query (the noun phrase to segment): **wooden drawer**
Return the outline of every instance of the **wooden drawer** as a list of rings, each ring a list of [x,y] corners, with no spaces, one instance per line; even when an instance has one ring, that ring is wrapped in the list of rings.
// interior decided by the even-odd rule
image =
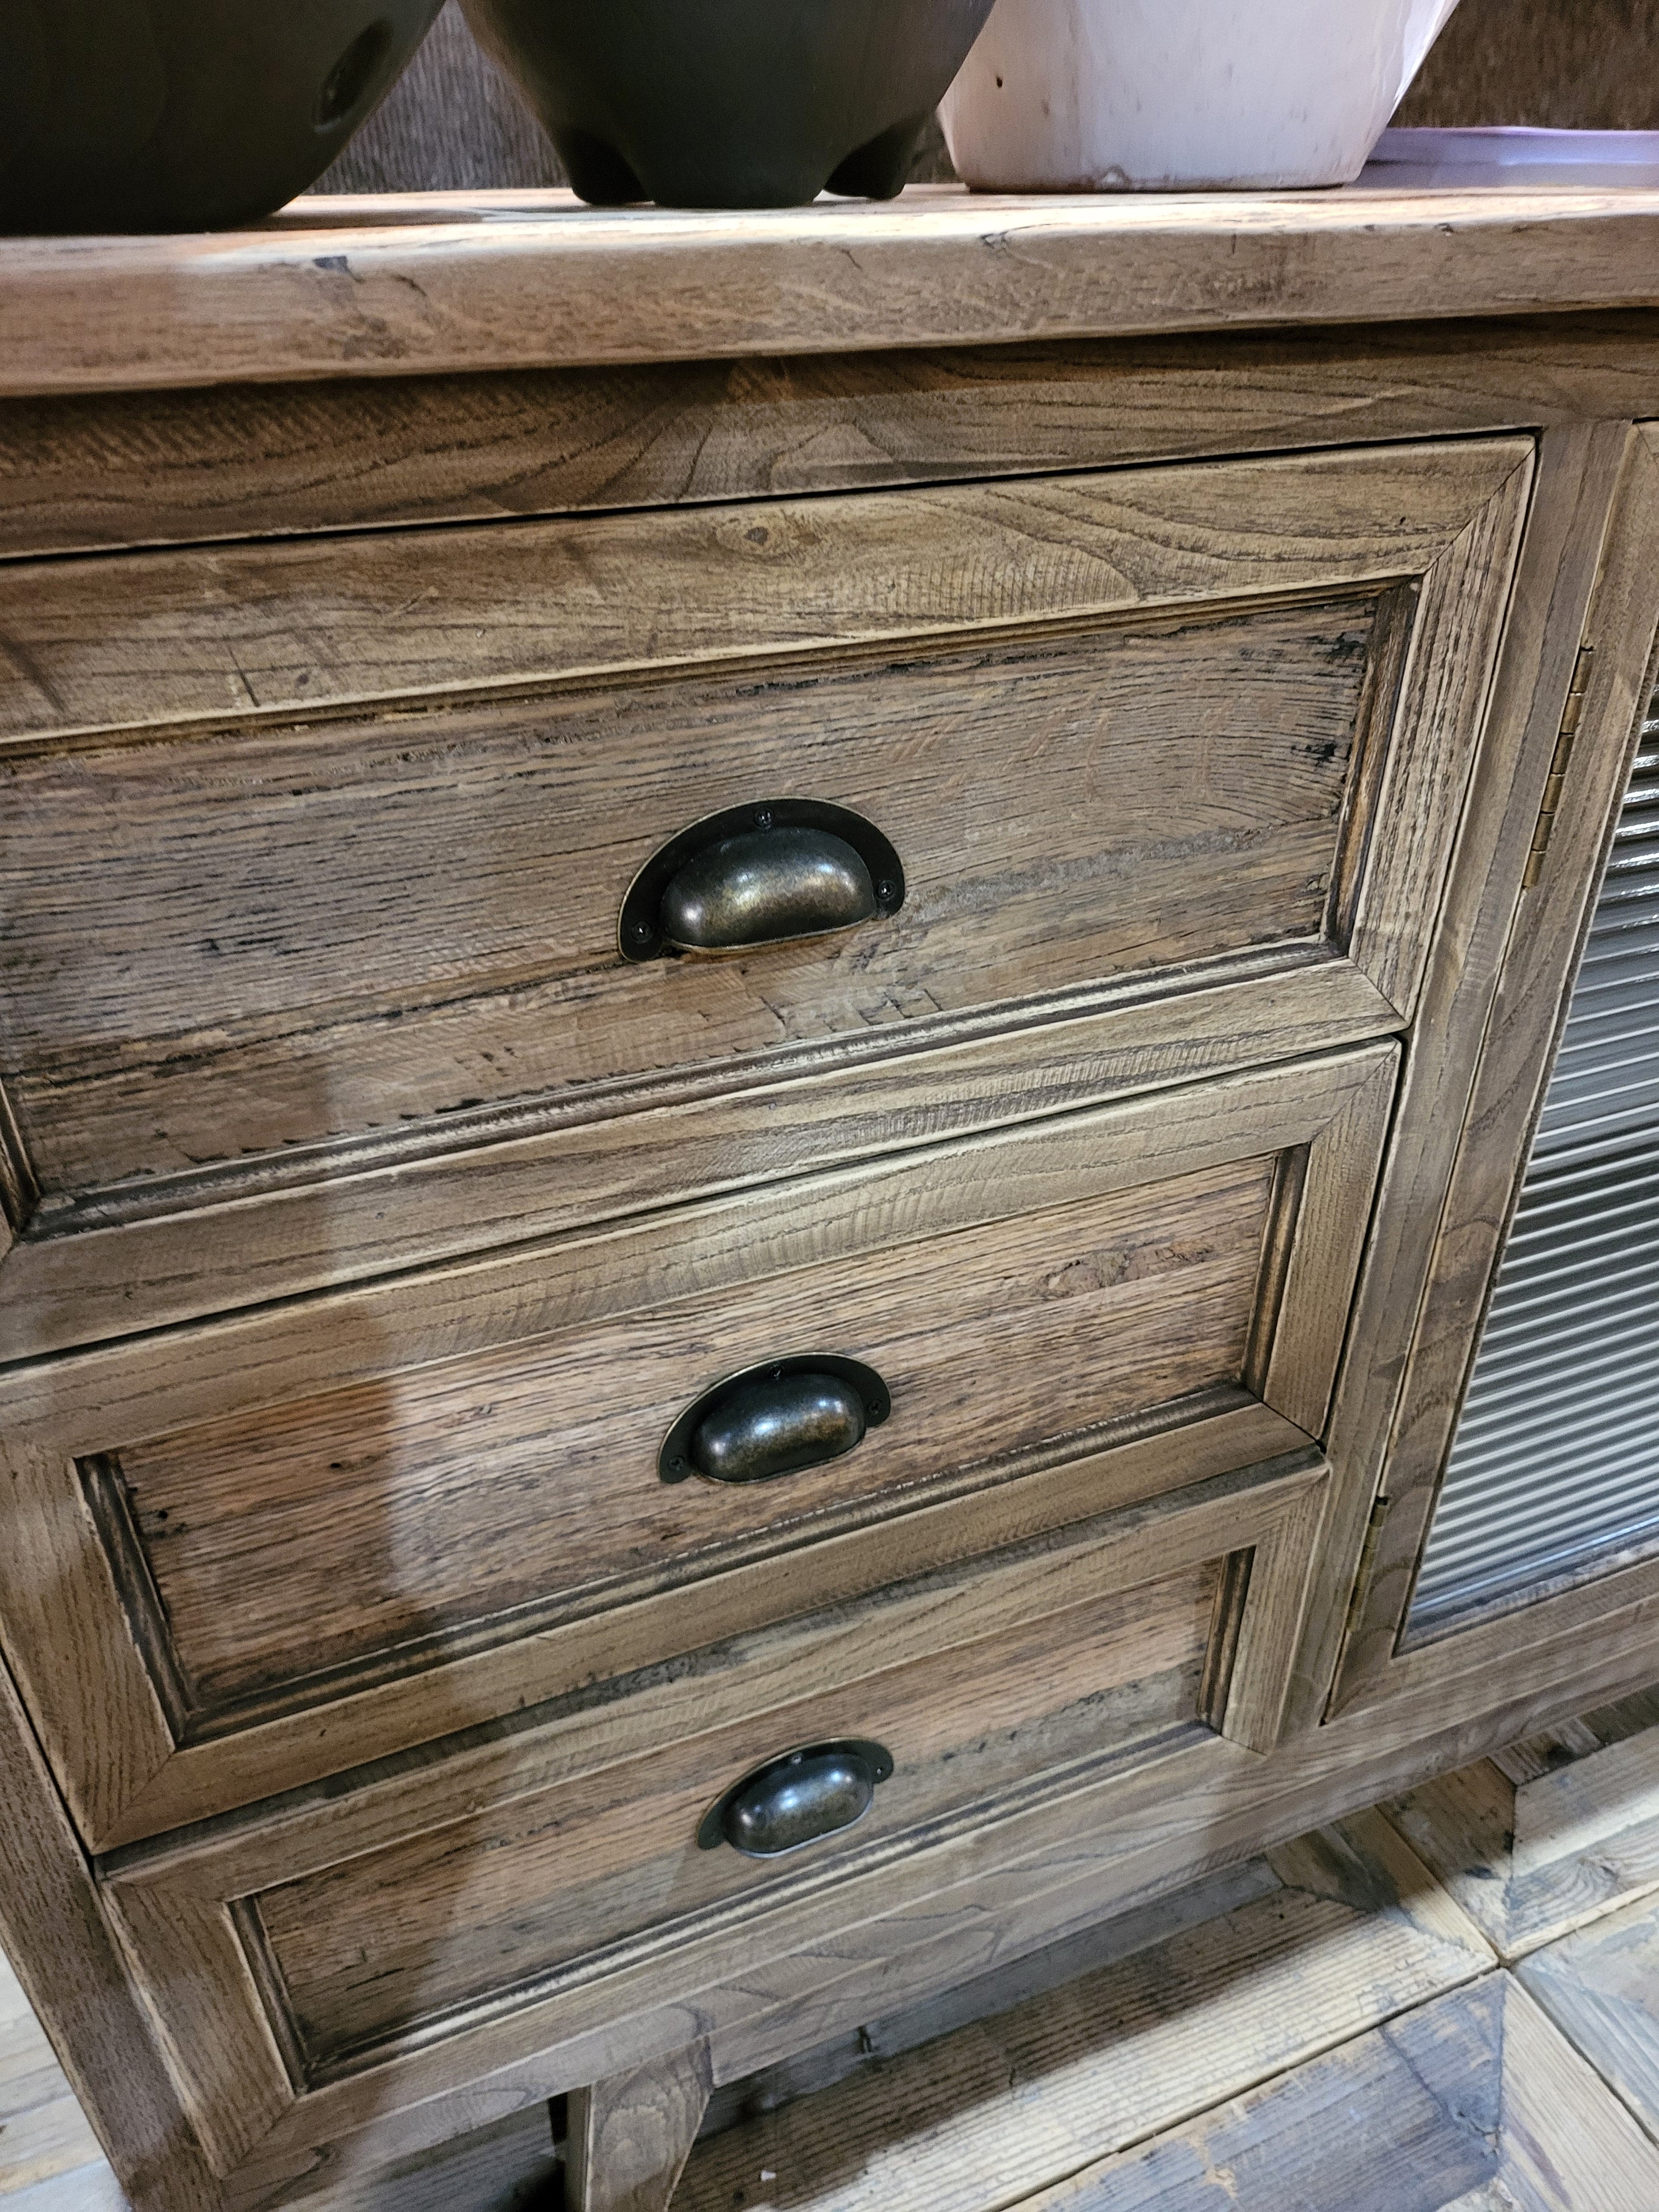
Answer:
[[[367,1776],[351,1790],[288,1802],[263,1822],[235,1824],[124,1854],[105,1868],[107,1896],[173,2046],[202,2138],[222,2171],[255,2150],[270,2159],[490,2071],[628,2011],[672,2002],[949,1884],[968,1853],[979,1869],[1056,1846],[1128,1768],[1159,1760],[1172,1781],[1194,1784],[1226,1735],[1265,1747],[1273,1735],[1326,1473],[1316,1453],[1305,1452],[891,1591],[862,1605],[708,1652],[697,1666],[625,1698],[540,1718],[435,1763]],[[847,1737],[876,1741],[894,1764],[863,1819],[774,1859],[698,1845],[703,1815],[731,1785],[780,1753]]]
[[[797,1170],[996,1119],[1013,1074],[1121,1091],[1387,1031],[1408,1016],[1471,763],[1530,475],[1530,446],[1506,439],[459,532],[54,563],[9,574],[0,968],[0,1071],[15,1130],[12,1206],[20,1224],[0,1356],[96,1338]],[[617,918],[635,873],[669,839],[711,814],[788,797],[851,808],[893,842],[908,886],[902,906],[848,933],[725,960],[623,960]],[[949,1063],[851,1097],[829,1083],[925,1043]]]
[[[1393,1094],[1398,1048],[1389,1043],[1079,1113],[374,1288],[18,1371],[0,1413],[32,1542],[0,1565],[0,1607],[44,1735],[88,1837],[100,1846],[182,1823],[894,1580],[1301,1444],[1322,1425]],[[829,1466],[750,1486],[659,1480],[658,1447],[681,1410],[734,1370],[812,1352],[872,1364],[891,1391],[892,1417]],[[102,1680],[67,1662],[94,1619]]]

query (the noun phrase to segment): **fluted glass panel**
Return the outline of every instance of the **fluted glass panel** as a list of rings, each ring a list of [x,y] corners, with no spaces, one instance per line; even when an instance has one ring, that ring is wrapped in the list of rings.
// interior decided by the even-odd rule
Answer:
[[[1650,1548],[1659,1552],[1659,692],[1656,695],[1617,830],[1494,1297],[1419,1574],[1410,1626],[1419,1632]]]

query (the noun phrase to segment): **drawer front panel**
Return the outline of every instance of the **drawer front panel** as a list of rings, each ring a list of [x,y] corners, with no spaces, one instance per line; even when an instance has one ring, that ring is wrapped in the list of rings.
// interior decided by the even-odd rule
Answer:
[[[979,1869],[1057,1849],[1135,1765],[1212,1759],[1219,1733],[1266,1749],[1274,1740],[1328,1471],[1308,1449],[886,1589],[861,1602],[710,1649],[666,1679],[456,1741],[444,1755],[361,1771],[348,1787],[295,1796],[256,1818],[211,1825],[104,1862],[104,1887],[154,2004],[175,2033],[186,2092],[211,2154],[227,2168],[279,2124],[289,2143],[326,2139],[360,2119],[468,2081],[630,2010],[690,2000],[711,1980],[764,1970],[767,1960],[937,1892],[964,1847]],[[853,1739],[881,1747],[891,1772],[793,1851],[758,1859],[712,1839],[708,1817],[732,1789],[791,1752]]]
[[[8,1081],[37,1171],[50,1189],[158,1174],[524,1097],[727,1062],[1277,942],[1311,946],[1324,931],[1378,622],[1377,601],[1341,600],[1141,635],[1109,630],[894,662],[780,670],[772,679],[692,681],[430,717],[418,732],[397,724],[98,751],[15,767],[6,804],[15,824],[70,823],[88,863],[68,880],[40,844],[14,908],[4,1003]],[[616,933],[629,884],[660,845],[712,812],[797,793],[865,816],[896,845],[908,878],[903,908],[838,936],[722,960],[623,961]]]
[[[982,1463],[1243,1376],[1276,1176],[1271,1156],[955,1233],[496,1353],[193,1431],[123,1451],[118,1468],[193,1706],[204,1711],[528,1605],[591,1595],[623,1578],[714,1571],[762,1540],[800,1541],[832,1509],[915,1494]],[[870,1363],[892,1393],[892,1417],[830,1465],[748,1486],[659,1480],[658,1446],[681,1409],[732,1366],[816,1350]]]
[[[814,505],[809,559],[793,520],[750,515],[768,561],[764,593],[738,589],[745,540],[728,515],[645,517],[636,555],[649,568],[653,531],[732,588],[690,592],[696,618],[640,617],[624,675],[583,591],[536,611],[549,664],[535,692],[298,725],[232,716],[125,738],[27,737],[6,753],[0,1063],[29,1175],[50,1202],[98,1190],[140,1213],[204,1203],[203,1175],[225,1196],[422,1148],[484,1145],[575,1111],[610,1115],[674,1085],[801,1073],[906,1036],[945,1042],[1022,1001],[1194,982],[1193,963],[1351,959],[1396,1005],[1410,998],[1470,758],[1528,482],[1528,447],[1508,442],[1106,475],[1011,490],[880,495]],[[854,809],[892,842],[907,872],[904,905],[844,934],[726,960],[623,961],[617,915],[637,870],[667,841],[710,813],[793,795]],[[259,550],[274,588],[262,620],[302,619],[291,551]],[[868,607],[839,629],[823,611],[830,570]],[[384,542],[331,550],[334,569],[392,557]],[[75,1224],[46,1203],[34,1233]]]
[[[258,1910],[310,2064],[323,2067],[455,2006],[483,1999],[653,1926],[756,1891],[793,1870],[791,1857],[768,1863],[696,1842],[709,1802],[760,1760],[827,1739],[876,1739],[892,1753],[896,1771],[858,1825],[805,1847],[796,1863],[824,1864],[1082,1756],[1103,1754],[1201,1717],[1200,1692],[1224,1578],[1221,1562],[1206,1562],[1175,1577],[1041,1615],[1004,1633],[965,1644],[803,1704],[379,1852],[259,1896]]]
[[[675,511],[140,553],[121,558],[9,564],[7,661],[0,665],[0,737],[19,738],[404,702],[441,692],[778,646],[814,646],[1139,605],[1422,572],[1529,450],[1510,439],[1042,477],[1027,480],[691,507]]]

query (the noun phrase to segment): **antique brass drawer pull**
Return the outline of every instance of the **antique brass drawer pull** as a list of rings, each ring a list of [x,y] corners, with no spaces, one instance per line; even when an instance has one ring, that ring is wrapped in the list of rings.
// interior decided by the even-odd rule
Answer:
[[[707,1391],[676,1420],[659,1452],[659,1472],[664,1482],[678,1482],[695,1474],[716,1482],[743,1483],[766,1480],[820,1465],[855,1448],[869,1427],[884,1423],[890,1410],[890,1396],[878,1375],[862,1363],[834,1356],[799,1355],[745,1370]]]
[[[768,945],[840,933],[902,906],[905,891],[903,871],[895,849],[870,823],[848,809],[808,799],[775,799],[726,811],[694,825],[659,849],[637,877],[623,905],[617,931],[622,957],[634,963],[679,954],[732,956]]]
[[[854,1825],[869,1809],[876,1788],[895,1771],[892,1755],[882,1746],[869,1741],[842,1741],[805,1747],[769,1761],[734,1785],[706,1814],[696,1833],[699,1847],[708,1850],[726,1844],[746,1856],[778,1856]]]

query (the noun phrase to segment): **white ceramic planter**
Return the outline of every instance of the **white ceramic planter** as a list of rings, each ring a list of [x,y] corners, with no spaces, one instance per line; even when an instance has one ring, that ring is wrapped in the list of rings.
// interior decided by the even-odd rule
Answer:
[[[975,188],[1017,191],[1159,190],[1328,185],[1353,179],[1457,0],[1000,0],[940,110],[957,173]]]

